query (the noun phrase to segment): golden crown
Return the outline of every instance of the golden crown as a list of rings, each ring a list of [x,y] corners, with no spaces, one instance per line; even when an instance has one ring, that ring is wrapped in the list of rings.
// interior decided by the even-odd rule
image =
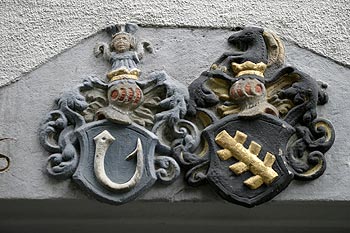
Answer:
[[[264,77],[264,73],[266,69],[267,65],[266,64],[262,62],[258,63],[257,64],[250,61],[246,61],[245,63],[239,64],[234,62],[230,65],[232,65],[233,72],[235,73],[235,77],[238,77],[243,75],[252,74],[262,77]]]
[[[120,68],[116,70],[114,70],[112,71],[107,74],[107,78],[108,78],[110,82],[117,80],[126,79],[131,79],[138,80],[138,78],[140,75],[140,70],[136,69],[132,69],[130,72],[128,69],[124,68]]]

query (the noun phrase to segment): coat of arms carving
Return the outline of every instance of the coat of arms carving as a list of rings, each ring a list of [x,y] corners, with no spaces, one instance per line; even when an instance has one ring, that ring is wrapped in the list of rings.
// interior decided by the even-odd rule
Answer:
[[[201,133],[202,146],[196,148],[186,149],[186,143],[179,144],[176,149],[178,159],[189,168],[186,177],[190,185],[198,185],[207,181],[226,200],[250,207],[268,201],[287,187],[292,179],[309,180],[314,179],[323,174],[326,164],[324,153],[330,148],[334,141],[334,128],[328,120],[317,118],[316,105],[327,103],[326,84],[317,82],[308,75],[292,67],[284,65],[284,47],[282,42],[275,34],[256,27],[234,28],[234,32],[227,40],[232,47],[232,50],[221,55],[212,65],[209,70],[205,71],[189,86],[190,98],[188,115],[194,116],[197,120]],[[200,156],[196,152],[201,147]]]
[[[111,64],[111,69],[104,78],[88,77],[77,88],[67,91],[57,101],[57,109],[49,113],[41,127],[40,134],[41,143],[51,154],[48,160],[48,173],[54,177],[64,179],[72,177],[75,182],[102,201],[119,204],[132,200],[149,189],[157,180],[167,184],[175,180],[180,174],[179,164],[169,154],[169,145],[163,144],[158,136],[162,135],[162,131],[179,123],[186,113],[186,103],[189,97],[186,88],[170,77],[163,71],[154,72],[144,78],[138,68],[138,64],[145,52],[152,52],[152,47],[149,42],[137,39],[135,34],[138,28],[137,24],[127,23],[106,28],[112,37],[111,43],[98,43],[93,51],[97,57],[101,55]]]
[[[88,77],[77,87],[63,93],[56,103],[56,109],[50,112],[41,125],[40,132],[41,145],[50,153],[47,170],[50,175],[60,179],[70,178],[98,199],[108,203],[121,204],[133,200],[152,187],[156,181],[169,185],[180,176],[180,167],[184,172],[188,185],[197,186],[208,182],[225,200],[250,207],[270,200],[288,186],[293,179],[308,180],[317,178],[324,172],[326,165],[324,154],[333,144],[335,135],[333,127],[329,121],[317,117],[316,106],[327,103],[326,84],[316,81],[308,75],[284,63],[284,47],[282,41],[275,34],[256,27],[235,28],[228,41],[232,49],[223,54],[187,88],[163,71],[156,71],[145,77],[137,64],[153,50],[151,43],[137,36],[138,25],[130,23],[107,27],[107,31],[112,38],[110,43],[98,43],[94,49],[94,54],[110,63],[111,68],[104,77]]]

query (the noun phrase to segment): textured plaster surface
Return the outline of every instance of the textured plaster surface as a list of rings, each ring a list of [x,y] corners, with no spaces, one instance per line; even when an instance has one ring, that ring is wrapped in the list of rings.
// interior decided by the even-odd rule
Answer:
[[[17,141],[0,141],[0,153],[7,155],[11,158],[11,166],[8,171],[0,174],[0,199],[54,199],[58,198],[69,199],[85,199],[88,197],[70,180],[58,181],[46,175],[46,162],[48,154],[40,145],[38,139],[38,131],[39,125],[44,116],[52,109],[55,99],[64,91],[75,86],[88,76],[104,77],[109,68],[109,64],[101,59],[94,58],[92,50],[97,41],[109,41],[107,33],[100,33],[61,54],[34,71],[26,75],[19,81],[11,85],[0,88],[0,137],[14,137]],[[286,44],[287,64],[292,65],[309,74],[316,79],[328,83],[329,103],[318,108],[319,116],[328,119],[333,123],[336,130],[336,140],[332,148],[327,153],[327,169],[324,175],[314,181],[306,182],[293,181],[286,190],[273,200],[277,201],[296,200],[302,201],[321,200],[350,200],[350,160],[348,146],[348,136],[350,109],[350,99],[346,97],[350,91],[348,80],[350,70],[325,58],[291,44]],[[155,54],[146,54],[140,68],[145,76],[152,71],[159,70],[164,70],[174,78],[187,85],[203,71],[207,70],[215,59],[223,52],[228,50],[226,39],[232,32],[225,30],[191,29],[160,29],[142,28],[138,35],[153,42]],[[140,200],[191,201],[224,201],[206,185],[196,188],[186,186],[181,177],[174,184],[167,186],[157,184],[148,192],[139,198]]]
[[[132,0],[114,1],[76,0],[27,1],[1,0],[0,5],[0,30],[2,34],[0,38],[0,86],[8,84],[23,77],[25,73],[29,72],[63,51],[79,43],[85,38],[98,32],[109,24],[124,21],[135,20],[144,25],[155,25],[159,26],[229,28],[240,25],[257,25],[274,31],[284,38],[306,48],[344,64],[350,65],[349,39],[350,17],[350,10],[348,0],[300,0],[294,1],[286,0],[276,1],[268,0],[258,1],[254,0],[236,1],[220,0],[216,1],[206,0]]]

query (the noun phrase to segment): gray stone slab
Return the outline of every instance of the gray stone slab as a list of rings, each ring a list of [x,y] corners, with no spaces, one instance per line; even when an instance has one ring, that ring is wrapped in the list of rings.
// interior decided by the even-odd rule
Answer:
[[[92,49],[97,41],[109,41],[108,37],[104,32],[90,37],[78,45],[56,57],[25,76],[19,81],[11,85],[0,88],[0,137],[14,137],[17,141],[0,141],[0,153],[7,155],[11,158],[11,165],[8,171],[0,174],[0,199],[84,199],[88,197],[70,180],[58,181],[46,175],[46,161],[48,154],[40,145],[38,139],[38,127],[45,114],[51,110],[55,99],[64,91],[80,83],[84,77],[92,76],[103,77],[109,69],[109,64],[101,59],[97,59],[93,56]],[[350,70],[325,58],[291,44],[286,44],[287,63],[296,67],[318,80],[328,83],[329,103],[318,108],[319,116],[329,119],[334,125],[336,132],[336,139],[334,145],[326,154],[328,167],[324,175],[314,181],[306,182],[293,181],[289,187],[273,200],[278,201],[305,201],[309,200],[330,201],[350,201],[350,165],[348,131],[350,124],[348,120],[350,115],[349,82]],[[226,38],[232,33],[228,30],[143,28],[139,31],[140,36],[151,41],[154,45],[155,53],[146,55],[140,67],[144,74],[163,69],[172,77],[187,85],[203,71],[209,68],[212,62],[223,52],[228,49]],[[180,177],[173,185],[165,186],[158,184],[138,199],[149,201],[199,201],[203,202],[212,201],[225,202],[207,186],[195,188],[187,186]]]

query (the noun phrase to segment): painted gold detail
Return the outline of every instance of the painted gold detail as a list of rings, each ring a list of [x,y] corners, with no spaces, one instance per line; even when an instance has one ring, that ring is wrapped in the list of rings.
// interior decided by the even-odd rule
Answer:
[[[202,157],[206,155],[209,150],[209,146],[207,141],[205,139],[203,143],[204,144],[202,149],[198,154],[199,157]]]
[[[267,65],[266,64],[262,62],[258,63],[257,64],[250,61],[243,62],[245,63],[240,64],[233,62],[231,65],[236,77],[249,74],[258,75],[256,76],[264,77],[264,73],[266,69]]]
[[[140,70],[136,69],[134,69],[130,71],[128,69],[124,68],[120,68],[116,70],[113,70],[107,74],[107,76],[110,81],[111,82],[116,80],[127,79],[131,79],[138,80],[138,78],[140,74]]]
[[[220,66],[216,64],[214,64],[209,68],[212,70],[220,70],[225,73],[227,72],[227,67],[223,66]]]
[[[261,146],[253,141],[251,143],[248,149],[244,148],[243,143],[247,140],[247,135],[237,130],[235,136],[231,137],[225,129],[217,135],[215,139],[216,143],[222,147],[223,149],[217,151],[217,154],[221,160],[226,160],[232,157],[240,161],[228,167],[238,176],[244,172],[249,171],[256,175],[244,181],[244,184],[248,186],[251,189],[256,189],[260,187],[264,183],[268,185],[272,183],[278,176],[278,173],[272,169],[272,165],[273,165],[276,159],[274,155],[269,152],[267,152],[263,162],[258,157],[261,150]]]
[[[218,114],[223,117],[229,115],[233,114],[237,114],[241,111],[241,107],[239,105],[235,104],[231,105],[221,105],[217,107]]]
[[[215,78],[209,78],[206,84],[218,97],[221,101],[229,101],[231,98],[229,94],[229,92],[231,84],[229,81],[221,79]],[[218,114],[221,116],[231,115],[232,114],[236,114],[240,112],[240,106],[236,104],[232,104],[230,105],[219,105],[217,108]]]
[[[316,123],[315,128],[321,128],[321,127],[325,130],[326,134],[326,141],[329,142],[327,141],[331,140],[332,136],[332,130],[329,126],[329,125],[324,122],[321,121],[321,122]]]
[[[301,173],[301,175],[306,177],[314,174],[322,168],[324,162],[321,160],[320,159],[316,165],[305,172],[303,173]]]
[[[212,120],[206,113],[202,112],[198,112],[197,115],[197,117],[203,125],[205,127],[206,127],[212,124],[213,122]]]
[[[220,100],[225,101],[230,99],[229,95],[229,91],[230,83],[229,81],[217,78],[210,78],[207,82],[208,87],[218,96]]]
[[[267,66],[270,66],[274,64],[277,65],[283,65],[284,63],[285,57],[285,53],[284,46],[282,42],[278,36],[272,32],[264,31],[263,34],[264,39],[266,43],[268,55],[268,59]]]

